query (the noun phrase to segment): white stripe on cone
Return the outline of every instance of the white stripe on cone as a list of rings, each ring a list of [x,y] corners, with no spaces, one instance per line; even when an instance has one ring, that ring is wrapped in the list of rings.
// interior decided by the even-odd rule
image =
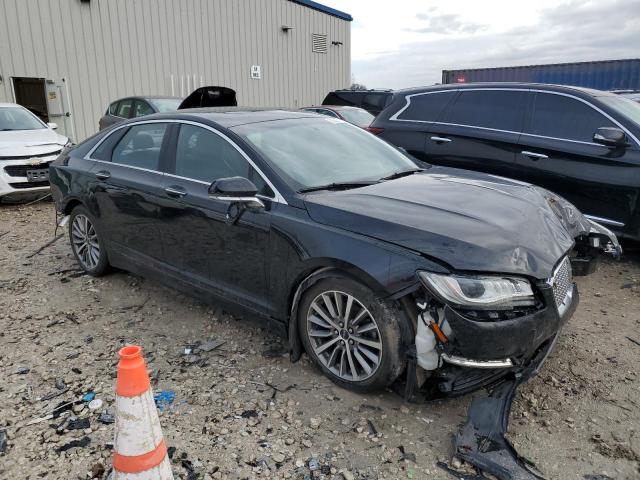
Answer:
[[[144,394],[134,397],[116,397],[116,415],[114,449],[118,454],[128,456],[136,456],[151,452],[159,445],[163,438],[160,423],[150,387]]]
[[[163,462],[158,466],[140,473],[125,473],[114,471],[113,480],[173,480],[173,477],[169,460],[166,455]]]

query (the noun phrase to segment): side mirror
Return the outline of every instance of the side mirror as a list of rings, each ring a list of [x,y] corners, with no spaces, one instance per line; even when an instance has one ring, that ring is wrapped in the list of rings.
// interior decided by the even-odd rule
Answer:
[[[216,180],[210,186],[208,190],[209,197],[216,200],[229,202],[232,204],[242,204],[248,208],[253,210],[265,208],[264,204],[260,199],[256,197],[257,191],[257,187],[249,180],[243,177],[230,177]]]
[[[623,147],[627,145],[627,141],[626,134],[622,130],[618,128],[608,127],[602,127],[597,129],[593,136],[593,142],[609,147]]]
[[[47,125],[50,129],[55,130],[59,127],[58,126],[56,123],[47,123]]]

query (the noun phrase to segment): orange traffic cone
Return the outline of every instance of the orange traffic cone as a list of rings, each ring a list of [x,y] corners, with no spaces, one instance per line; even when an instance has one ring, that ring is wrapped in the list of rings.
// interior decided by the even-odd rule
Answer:
[[[116,387],[116,415],[113,463],[114,479],[125,480],[168,480],[173,478],[167,452],[167,447],[164,441],[145,363],[142,357],[140,346],[126,346],[119,351],[120,360],[118,365]]]

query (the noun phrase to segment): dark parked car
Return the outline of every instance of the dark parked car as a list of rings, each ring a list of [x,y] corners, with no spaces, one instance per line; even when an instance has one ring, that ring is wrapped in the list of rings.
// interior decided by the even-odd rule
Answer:
[[[381,112],[389,103],[393,96],[392,90],[346,90],[336,90],[329,93],[322,102],[323,105],[346,106],[352,106],[361,108],[366,110],[374,116]]]
[[[419,365],[446,394],[466,392],[542,358],[550,350],[559,331],[577,307],[578,293],[571,279],[571,262],[585,272],[599,247],[617,248],[616,236],[582,216],[571,204],[546,190],[506,179],[441,167],[421,169],[404,153],[352,124],[314,114],[282,111],[216,111],[197,109],[130,120],[63,152],[51,168],[52,191],[57,211],[68,226],[72,250],[80,266],[91,275],[102,275],[112,266],[151,277],[207,301],[225,302],[228,307],[271,320],[288,339],[294,361],[304,349],[327,376],[338,384],[361,392],[386,386],[399,377],[407,365]]]
[[[136,118],[152,114],[173,111],[177,110],[183,99],[178,97],[144,96],[146,97],[129,97],[114,101],[110,104],[105,113],[99,120],[99,129],[101,130],[116,124],[130,118]]]
[[[335,118],[338,118],[360,127],[365,128],[369,126],[375,117],[364,109],[356,107],[344,106],[327,106],[306,107],[299,110],[324,115]]]
[[[560,195],[575,205],[588,217],[608,226],[617,232],[636,239],[640,239],[640,105],[625,98],[611,93],[575,87],[511,83],[478,84],[437,86],[396,92],[393,101],[372,123],[370,130],[393,144],[404,148],[414,156],[429,163],[480,171],[512,178],[539,185]]]

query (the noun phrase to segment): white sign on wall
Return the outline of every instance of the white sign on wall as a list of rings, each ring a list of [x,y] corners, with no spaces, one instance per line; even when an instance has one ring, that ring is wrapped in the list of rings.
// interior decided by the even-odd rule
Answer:
[[[252,65],[251,68],[251,78],[254,79],[261,79],[261,66],[257,65]]]

